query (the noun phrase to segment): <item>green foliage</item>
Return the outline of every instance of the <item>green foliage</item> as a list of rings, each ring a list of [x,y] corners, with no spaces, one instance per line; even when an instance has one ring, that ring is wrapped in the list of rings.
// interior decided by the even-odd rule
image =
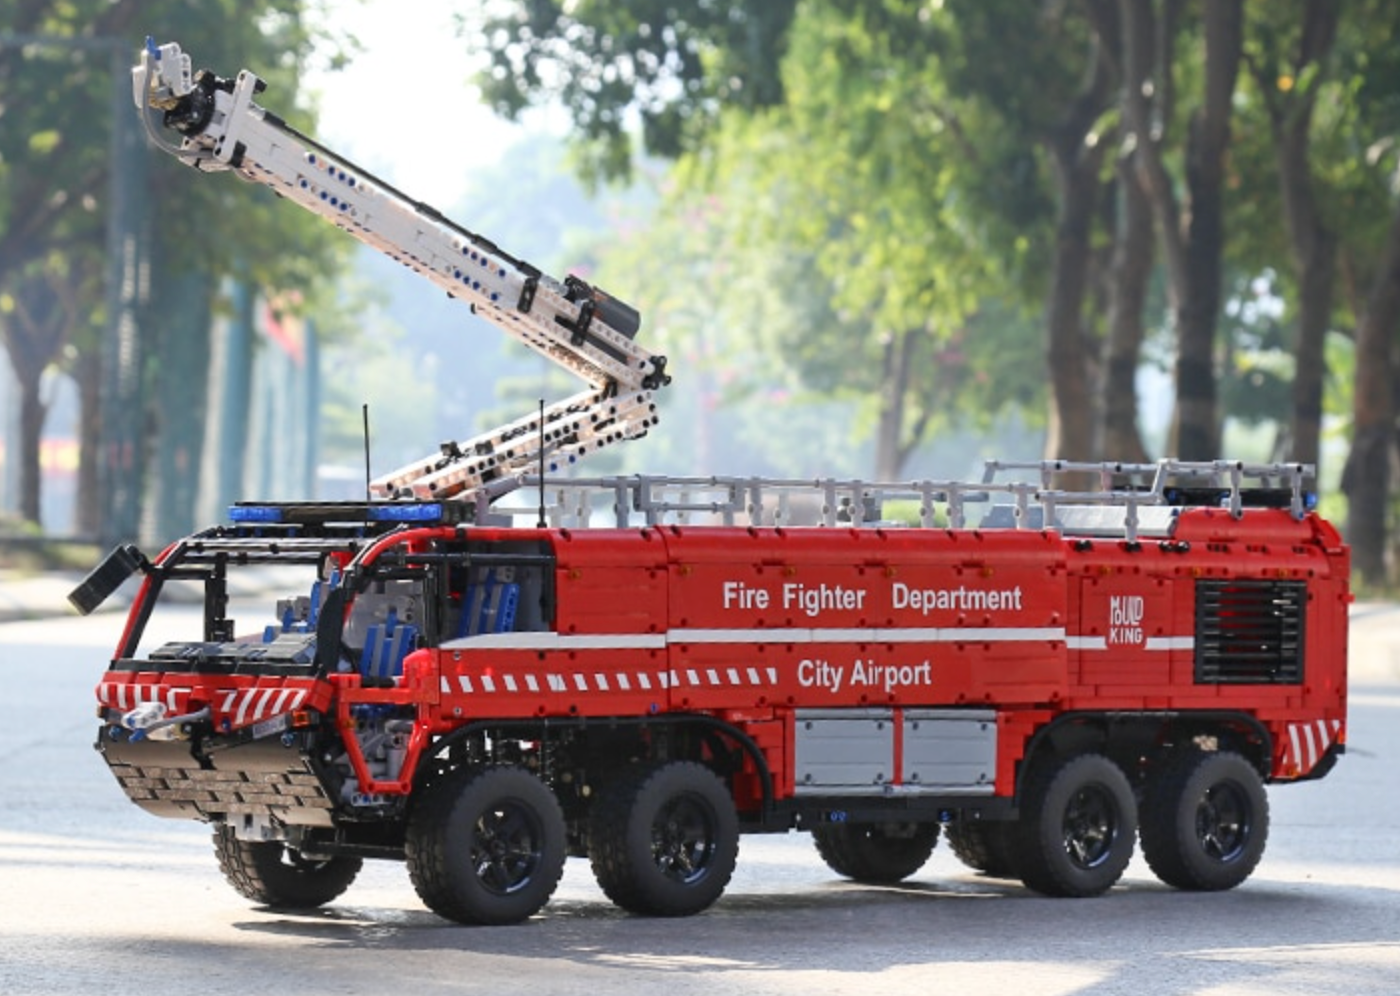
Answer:
[[[1289,409],[1294,362],[1288,330],[1284,325],[1285,302],[1279,295],[1276,273],[1269,271],[1259,276],[1237,280],[1226,304],[1222,333],[1230,360],[1222,371],[1221,396],[1223,410],[1249,427],[1278,422]]]
[[[309,125],[310,111],[297,105],[297,76],[315,41],[303,18],[303,0],[262,0],[254,4],[223,0],[195,5],[175,0],[82,0],[20,4],[0,3],[0,22],[27,43],[10,42],[0,49],[0,277],[22,256],[35,254],[52,245],[67,250],[85,243],[100,245],[109,190],[108,169],[113,111],[135,116],[127,73],[140,51],[145,30],[158,30],[162,40],[178,40],[198,64],[228,76],[247,65],[269,80],[268,96],[294,124]],[[300,286],[325,275],[336,263],[342,239],[317,221],[277,207],[273,195],[237,181],[201,182],[168,157],[148,156],[148,197],[156,216],[155,235],[173,250],[162,254],[175,265],[224,274],[240,264],[254,281],[267,286]]]
[[[160,33],[157,42],[177,41],[199,66],[229,77],[246,66],[268,81],[267,102],[297,126],[309,128],[312,112],[298,100],[297,80],[317,38],[304,15],[316,0],[211,0],[197,4],[179,0],[0,0],[0,236],[0,294],[23,295],[31,285],[62,286],[63,292],[46,323],[23,323],[0,316],[8,354],[26,389],[44,368],[58,361],[94,373],[101,332],[106,324],[109,218],[133,216],[134,225],[121,234],[130,273],[140,273],[140,341],[130,370],[124,372],[151,410],[133,416],[132,426],[169,425],[172,418],[199,421],[198,411],[156,412],[163,400],[177,395],[161,386],[202,381],[208,365],[181,370],[160,347],[162,335],[202,334],[162,307],[168,289],[192,278],[209,293],[231,275],[270,293],[291,288],[313,301],[315,285],[335,271],[348,247],[345,237],[317,219],[286,209],[272,193],[229,176],[201,179],[169,157],[144,148],[130,74],[148,31]],[[22,468],[37,496],[36,465]],[[42,422],[24,430],[37,438]],[[139,149],[122,136],[136,137]]]
[[[488,18],[483,29],[470,32],[490,61],[479,82],[486,100],[501,114],[513,118],[528,106],[549,101],[562,104],[572,116],[586,147],[586,172],[596,178],[617,178],[629,174],[633,157],[630,121],[640,121],[644,152],[671,158],[694,146],[724,105],[754,108],[774,105],[782,99],[781,83],[776,74],[796,0],[706,0],[679,8],[669,0],[523,0],[502,6]]]
[[[667,339],[678,379],[724,375],[721,388],[705,387],[728,407],[778,391],[786,408],[821,397],[850,408],[849,423],[858,437],[897,433],[892,445],[905,455],[930,433],[1044,398],[1038,335],[1026,309],[1043,284],[1052,207],[1038,158],[1023,145],[1027,114],[1048,118],[1043,81],[987,79],[987,62],[1003,58],[996,18],[892,0],[875,4],[705,4],[678,20],[671,4],[634,0],[628,3],[510,3],[482,34],[494,63],[484,86],[498,110],[512,115],[533,101],[562,100],[600,173],[616,176],[631,161],[626,122],[639,119],[646,147],[667,156],[685,153],[663,219],[603,256],[611,289],[634,301]],[[1059,37],[1043,38],[1033,16],[1021,30],[1068,88]],[[995,101],[969,91],[994,84]],[[687,126],[670,132],[661,123],[677,119]]]
[[[861,456],[851,448],[846,430],[853,404],[839,396],[813,399],[812,388],[796,377],[787,344],[803,349],[813,328],[843,328],[857,342],[861,332],[848,329],[830,309],[828,295],[811,291],[822,284],[810,255],[775,251],[771,245],[747,241],[745,203],[762,191],[731,188],[722,195],[679,183],[661,190],[661,204],[641,225],[623,216],[612,227],[617,234],[597,243],[599,283],[640,309],[645,319],[641,334],[650,349],[667,355],[677,380],[662,396],[662,423],[645,445],[619,451],[620,467],[692,473],[809,475],[858,472]],[[839,371],[839,358],[828,369]],[[811,357],[819,367],[825,357]]]
[[[725,381],[727,404],[762,395],[764,384],[852,402],[852,424],[871,431],[888,388],[882,365],[891,343],[914,343],[905,425],[930,434],[967,413],[1041,404],[1045,375],[1038,314],[1056,253],[1053,163],[1046,151],[1085,87],[1086,53],[1118,46],[1122,5],[1091,0],[827,0],[766,5],[756,0],[678,5],[660,0],[514,0],[502,3],[483,42],[494,58],[486,89],[501,112],[558,99],[577,123],[594,176],[624,173],[632,161],[632,130],[656,153],[682,157],[667,211],[691,214],[692,229],[678,231],[673,216],[604,258],[603,270],[639,276],[634,298],[678,341],[682,376],[741,358],[739,375]],[[1335,419],[1348,412],[1348,371],[1339,354],[1375,277],[1382,241],[1400,198],[1395,180],[1400,153],[1400,8],[1387,0],[1352,0],[1344,8],[1330,58],[1296,73],[1308,4],[1245,4],[1245,71],[1234,96],[1225,196],[1227,297],[1220,342],[1222,415],[1262,440],[1291,418],[1299,292],[1269,114],[1297,115],[1311,105],[1310,168],[1325,222],[1342,242],[1324,404]],[[1166,37],[1157,37],[1151,115],[1179,203],[1185,196],[1188,141],[1206,84],[1201,5],[1145,1]],[[1146,318],[1157,363],[1171,364],[1173,325],[1155,318],[1191,302],[1167,301],[1159,262]],[[1100,266],[1084,323],[1092,348],[1111,296]],[[1091,243],[1107,260],[1115,235],[1111,193],[1092,225]],[[1115,97],[1090,128],[1091,141],[1118,143],[1123,132]],[[1113,151],[1103,157],[1103,182],[1114,180]]]

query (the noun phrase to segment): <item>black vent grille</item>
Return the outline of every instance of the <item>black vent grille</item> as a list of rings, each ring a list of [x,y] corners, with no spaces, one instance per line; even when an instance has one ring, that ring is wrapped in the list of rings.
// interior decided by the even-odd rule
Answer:
[[[1293,684],[1302,682],[1306,582],[1236,579],[1227,581],[1199,580],[1196,589],[1196,682],[1203,683]]]

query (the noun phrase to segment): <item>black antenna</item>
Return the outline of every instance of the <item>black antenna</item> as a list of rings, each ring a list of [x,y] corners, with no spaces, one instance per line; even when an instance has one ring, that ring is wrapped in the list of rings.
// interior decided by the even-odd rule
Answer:
[[[365,498],[368,503],[371,499],[370,483],[371,475],[370,434],[369,411],[369,405],[365,402],[362,406],[365,474]]]
[[[541,398],[539,404],[539,433],[540,437],[539,458],[539,479],[538,486],[539,494],[538,527],[542,529],[546,527],[545,458],[545,400]]]

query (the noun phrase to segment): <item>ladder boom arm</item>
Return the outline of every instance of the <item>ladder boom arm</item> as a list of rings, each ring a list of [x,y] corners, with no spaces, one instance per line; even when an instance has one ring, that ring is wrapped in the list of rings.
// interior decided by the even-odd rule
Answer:
[[[528,416],[501,428],[442,448],[442,456],[423,460],[374,482],[375,490],[386,497],[429,492],[439,497],[474,497],[487,482],[532,471],[542,452],[573,458],[612,442],[643,435],[657,419],[651,393],[670,382],[665,360],[634,341],[640,319],[634,309],[574,276],[559,282],[305,136],[254,101],[266,84],[247,69],[228,80],[204,71],[192,74],[190,58],[174,42],[158,47],[149,41],[142,61],[133,70],[134,96],[152,141],[190,167],[205,171],[228,171],[269,188],[413,270],[514,339],[582,378],[591,390],[548,409],[544,426]],[[434,467],[431,487],[412,475],[415,467]],[[563,431],[557,423],[566,419],[584,431]],[[456,474],[444,474],[445,464],[461,464]],[[161,129],[178,134],[178,143],[163,135]]]

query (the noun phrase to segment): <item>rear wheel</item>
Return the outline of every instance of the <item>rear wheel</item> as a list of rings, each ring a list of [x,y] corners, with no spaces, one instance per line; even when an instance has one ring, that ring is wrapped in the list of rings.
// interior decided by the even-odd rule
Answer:
[[[1262,856],[1266,845],[1269,815],[1267,796],[1259,772],[1242,756],[1233,752],[1185,751],[1169,759],[1158,775],[1150,780],[1143,808],[1141,838],[1145,859],[1161,881],[1182,890],[1215,891],[1236,887],[1250,876]]]
[[[812,835],[819,854],[829,867],[838,874],[862,883],[887,884],[898,882],[917,872],[928,860],[937,843],[940,827],[935,823],[886,822],[882,823],[841,823],[821,824],[813,829]]]
[[[1092,753],[1041,762],[1029,773],[1023,794],[1021,818],[1018,825],[1016,854],[1023,883],[1046,896],[1087,897],[1107,891],[1121,877],[1133,853],[1137,819],[1136,806],[1131,787],[1121,769],[1105,756]]]
[[[438,915],[464,924],[493,925],[521,922],[540,910],[553,894],[564,868],[566,828],[559,804],[550,789],[531,773],[518,767],[461,768],[425,785],[410,814],[406,838],[406,855],[410,877],[423,902]]]
[[[950,824],[945,831],[951,850],[966,866],[991,877],[1016,878],[1015,841],[1016,824],[1008,821],[990,822],[959,822]]]
[[[282,842],[241,841],[230,827],[221,825],[215,828],[213,840],[221,871],[235,890],[248,899],[265,905],[289,909],[307,909],[319,907],[339,897],[354,880],[362,865],[360,858],[340,857],[310,859]]]
[[[606,895],[619,907],[645,916],[684,916],[700,912],[715,902],[726,888],[738,858],[738,821],[731,795],[723,782],[708,768],[698,763],[681,761],[640,767],[622,776],[607,789],[595,805],[589,832],[589,854],[595,877]]]

